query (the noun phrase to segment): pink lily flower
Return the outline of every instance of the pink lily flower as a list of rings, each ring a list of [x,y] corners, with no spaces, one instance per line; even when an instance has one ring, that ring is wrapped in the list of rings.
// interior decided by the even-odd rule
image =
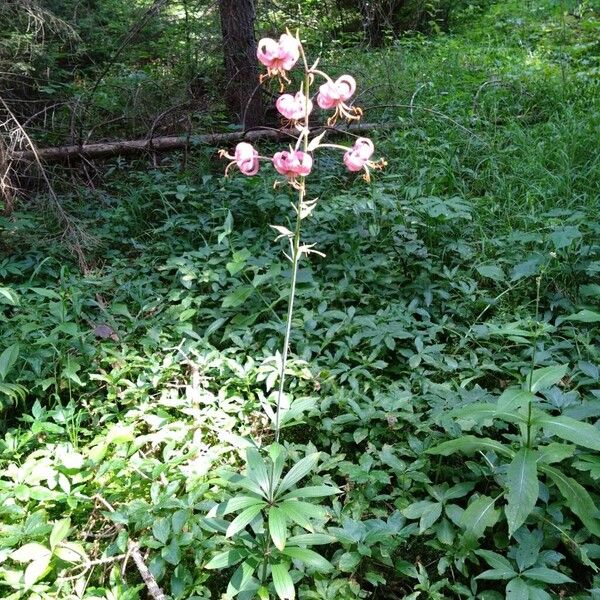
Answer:
[[[307,100],[303,92],[297,92],[294,96],[290,94],[284,94],[279,97],[276,102],[276,106],[278,110],[284,117],[293,121],[301,120],[308,116],[312,112],[313,104],[310,99]]]
[[[370,160],[374,152],[374,146],[372,142],[369,138],[360,137],[356,139],[354,146],[345,152],[343,159],[345,165],[350,172],[357,172],[364,169],[365,171],[364,179],[370,182],[370,173],[369,168],[374,169],[380,169],[384,167],[386,163],[382,158],[376,162]]]
[[[349,75],[342,75],[336,81],[330,80],[320,86],[317,101],[318,105],[323,109],[335,109],[335,114],[328,120],[328,124],[333,124],[338,116],[342,116],[350,120],[359,119],[362,113],[358,108],[348,106],[346,103],[356,91],[356,83],[353,77]]]
[[[229,169],[235,164],[245,176],[254,176],[259,171],[259,155],[257,150],[250,144],[246,142],[241,142],[237,144],[233,157],[226,152],[227,151],[222,150],[219,152],[220,156],[225,157],[231,160],[225,170],[225,175],[227,176]]]
[[[260,62],[267,67],[269,75],[282,75],[285,79],[285,72],[290,70],[296,63],[300,56],[300,47],[297,38],[287,33],[281,35],[279,41],[274,40],[270,38],[264,38],[259,41],[257,49],[257,57]]]
[[[313,160],[309,154],[302,151],[293,150],[291,151],[282,151],[275,154],[273,158],[273,163],[277,172],[285,176],[291,180],[295,180],[296,176],[306,176],[311,172]]]

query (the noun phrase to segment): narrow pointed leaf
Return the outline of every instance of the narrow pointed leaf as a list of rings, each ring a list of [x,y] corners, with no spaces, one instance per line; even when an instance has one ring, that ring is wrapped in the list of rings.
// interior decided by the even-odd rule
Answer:
[[[213,507],[207,514],[208,517],[223,516],[227,515],[233,512],[237,512],[252,506],[260,504],[264,506],[265,502],[258,496],[236,496]]]
[[[568,369],[568,365],[555,365],[551,366],[533,370],[531,377],[527,376],[524,384],[528,389],[531,382],[531,392],[535,394],[538,391],[550,388],[564,378]]]
[[[280,563],[271,566],[274,588],[280,600],[295,600],[295,590],[293,582],[288,569],[288,565],[284,563]]]
[[[292,467],[288,473],[283,478],[277,490],[277,495],[279,496],[291,488],[310,473],[315,467],[319,459],[320,453],[316,452],[305,457]]]
[[[461,452],[468,455],[480,451],[484,452],[491,451],[501,455],[513,457],[514,453],[511,449],[497,441],[487,438],[481,438],[471,435],[466,435],[459,438],[444,442],[426,451],[429,454],[448,456],[457,452]]]
[[[528,448],[521,448],[508,467],[507,478],[508,491],[507,496],[507,505],[505,509],[510,537],[522,525],[533,510],[537,501],[539,492],[539,484],[537,476],[537,465],[535,452]]]
[[[287,532],[287,519],[285,511],[277,507],[272,507],[269,509],[268,520],[269,533],[277,549],[281,551],[285,548]]]
[[[322,497],[339,494],[341,492],[338,488],[322,485],[324,486],[309,486],[293,490],[285,494],[281,499],[296,498],[313,498]]]
[[[285,555],[302,562],[307,566],[317,569],[320,572],[327,572],[334,569],[333,565],[327,560],[315,551],[303,548],[288,546],[283,552]]]
[[[247,555],[236,549],[232,549],[215,555],[204,567],[206,569],[221,569],[233,566],[241,561]]]
[[[536,424],[543,426],[546,431],[551,434],[584,447],[600,451],[600,430],[590,424],[582,422],[566,416],[553,416],[545,414],[536,419]]]
[[[258,450],[251,448],[246,449],[247,471],[247,476],[258,485],[265,494],[268,494],[269,488],[269,477],[267,468]]]
[[[544,472],[548,474],[565,499],[567,507],[580,518],[582,522],[593,535],[600,537],[600,519],[597,518],[598,510],[592,498],[586,490],[575,480],[565,475],[559,470],[549,466],[544,465],[539,468]]]
[[[261,511],[263,505],[258,505],[250,506],[239,514],[230,524],[227,529],[226,534],[227,538],[231,537],[246,527]]]
[[[477,538],[482,536],[486,528],[494,525],[499,518],[500,512],[495,506],[496,499],[481,494],[477,499],[470,503],[461,516],[460,521],[461,526],[468,532],[472,534]]]

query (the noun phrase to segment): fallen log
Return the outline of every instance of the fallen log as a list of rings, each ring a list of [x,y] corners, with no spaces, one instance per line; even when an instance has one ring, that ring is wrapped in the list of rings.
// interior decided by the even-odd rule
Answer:
[[[243,132],[220,133],[210,134],[175,136],[164,136],[152,138],[91,143],[76,145],[69,145],[28,150],[13,151],[7,158],[12,161],[30,161],[38,159],[44,162],[58,162],[84,158],[98,158],[137,154],[145,152],[163,152],[192,147],[196,145],[213,146],[226,146],[234,142],[242,141],[252,141],[260,139],[292,139],[297,137],[298,133],[296,129],[278,129],[262,128]],[[325,127],[319,127],[310,133],[316,134],[326,131],[331,134],[347,132],[356,135],[360,135],[378,129],[384,129],[391,126],[372,123],[363,123],[345,128]]]

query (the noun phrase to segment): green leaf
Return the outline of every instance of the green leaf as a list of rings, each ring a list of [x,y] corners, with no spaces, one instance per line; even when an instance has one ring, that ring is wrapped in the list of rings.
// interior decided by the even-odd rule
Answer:
[[[505,580],[510,579],[517,574],[511,569],[495,569],[487,570],[478,575],[475,579],[494,580]]]
[[[226,595],[227,598],[232,598],[239,593],[256,585],[253,581],[253,575],[256,567],[251,564],[250,561],[245,561],[235,571],[228,584]]]
[[[425,451],[429,454],[448,456],[457,452],[461,452],[467,454],[472,454],[478,451],[492,451],[499,454],[511,457],[515,454],[511,449],[497,441],[487,438],[481,438],[471,435],[466,435],[459,438],[442,443]]]
[[[66,538],[70,528],[70,518],[66,518],[60,520],[55,523],[50,534],[49,543],[50,541],[50,547],[53,549],[62,541]]]
[[[588,323],[593,323],[600,322],[600,313],[586,309],[583,309],[576,313],[563,317],[557,318],[556,323],[557,325],[565,321],[574,321]]]
[[[10,288],[6,287],[0,287],[0,299],[11,305],[15,306],[19,306],[19,297],[16,292]]]
[[[334,543],[338,540],[333,536],[328,534],[318,533],[310,533],[308,534],[301,534],[289,537],[287,541],[291,544],[312,546],[313,545],[325,545]]]
[[[310,520],[311,518],[320,519],[324,518],[324,511],[319,507],[305,502],[289,499],[291,500],[284,500],[279,506],[279,507],[289,519],[311,532],[313,531],[313,526]]]
[[[338,494],[341,492],[338,488],[322,485],[324,486],[309,486],[293,490],[285,494],[281,499],[296,498],[315,498]]]
[[[0,379],[4,380],[9,372],[16,362],[18,358],[19,354],[19,344],[13,344],[5,349],[0,356]]]
[[[328,572],[334,569],[333,565],[326,559],[316,552],[308,549],[290,546],[288,546],[282,553],[294,559],[299,560],[306,565],[314,568],[321,572]]]
[[[539,484],[537,476],[537,465],[535,452],[528,448],[521,448],[517,453],[508,467],[507,476],[508,491],[507,496],[507,505],[505,509],[510,537],[522,525],[533,510],[537,501],[539,492]]]
[[[575,446],[553,442],[545,446],[538,446],[537,451],[538,463],[551,464],[557,462],[561,462],[567,458],[571,457],[575,451]]]
[[[575,480],[565,475],[556,468],[545,465],[540,465],[540,469],[549,476],[558,488],[565,499],[567,507],[575,514],[579,517],[582,522],[593,535],[600,537],[600,520],[596,517],[598,510],[588,492]]]
[[[174,566],[176,566],[180,563],[181,559],[181,553],[179,545],[176,539],[173,537],[168,545],[162,548],[161,552],[161,556],[165,561]]]
[[[338,567],[341,571],[346,572],[353,572],[357,567],[361,561],[362,557],[358,552],[346,552],[340,556],[338,563]]]
[[[489,265],[481,265],[475,268],[482,277],[490,278],[495,281],[505,281],[505,275],[501,267],[495,264]]]
[[[499,419],[509,422],[522,423],[526,422],[526,418],[521,414],[511,411],[502,409],[491,403],[474,403],[461,408],[453,410],[450,414],[458,419],[469,420],[477,422],[493,419]]]
[[[513,570],[511,563],[503,556],[493,551],[480,549],[475,551],[475,554],[482,557],[492,568],[502,570]]]
[[[263,505],[256,505],[249,507],[240,513],[229,525],[226,532],[226,537],[229,538],[233,536],[238,532],[244,529],[261,511]]]
[[[549,433],[557,436],[563,439],[594,450],[600,450],[600,430],[590,424],[582,422],[566,416],[552,416],[545,413],[535,419],[535,423],[542,426]]]
[[[41,559],[51,555],[50,549],[38,543],[31,542],[33,543],[28,543],[22,546],[18,549],[14,551],[9,555],[11,559],[17,562],[23,562],[23,563]]]
[[[555,584],[567,583],[574,582],[571,578],[555,570],[544,567],[535,567],[523,572],[522,575],[534,580],[546,583]]]
[[[25,570],[24,577],[24,584],[26,589],[29,589],[48,572],[51,558],[51,554],[31,561]]]
[[[281,551],[285,548],[287,533],[287,519],[285,511],[280,508],[274,506],[269,509],[268,518],[268,523],[269,533],[273,542],[277,549]]]
[[[295,600],[295,590],[293,582],[288,569],[288,565],[284,563],[279,563],[271,566],[273,582],[276,592],[280,600]]]
[[[221,304],[222,308],[235,308],[240,306],[245,303],[248,298],[254,293],[255,289],[253,286],[239,286],[231,293],[225,296]]]
[[[316,452],[305,457],[292,467],[288,473],[283,478],[279,486],[278,486],[276,495],[279,496],[309,474],[315,467],[319,459],[320,453]]]
[[[523,406],[525,406],[536,399],[535,395],[526,390],[524,390],[517,388],[507,388],[498,399],[497,404],[498,409],[504,411],[512,411]]]
[[[267,468],[259,452],[254,448],[249,448],[246,450],[247,472],[247,476],[259,486],[263,491],[267,496],[269,492],[269,477]]]
[[[507,584],[506,591],[506,600],[529,600],[529,587],[522,578],[516,577],[518,578],[513,579]]]
[[[547,389],[553,386],[562,380],[567,373],[568,365],[555,365],[551,366],[533,370],[532,374],[527,376],[523,384],[525,388],[529,390],[529,386],[531,385],[530,391],[534,394],[541,390]]]
[[[165,517],[166,518],[160,518],[155,520],[152,526],[153,537],[164,545],[168,540],[171,529],[171,522],[169,518]]]
[[[213,517],[218,516],[222,517],[234,512],[237,512],[246,508],[257,505],[266,506],[265,500],[258,496],[236,496],[214,506],[207,514],[208,517]]]
[[[216,555],[205,565],[204,569],[221,569],[230,567],[240,562],[246,555],[246,553],[236,549],[225,551]]]
[[[477,538],[481,537],[487,527],[493,526],[499,518],[500,512],[495,506],[496,499],[481,494],[477,499],[470,503],[461,516],[460,520],[460,524],[467,532],[472,534]]]

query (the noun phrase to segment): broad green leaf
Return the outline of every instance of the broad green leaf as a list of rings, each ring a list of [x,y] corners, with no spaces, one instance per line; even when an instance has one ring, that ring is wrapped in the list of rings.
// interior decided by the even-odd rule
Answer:
[[[549,433],[556,436],[584,447],[596,450],[600,450],[600,430],[590,424],[582,422],[566,416],[553,416],[546,414],[535,419],[535,423],[542,426]]]
[[[49,543],[50,541],[50,546],[53,550],[57,545],[59,543],[65,539],[69,531],[70,527],[70,518],[66,518],[60,520],[55,523],[50,534]]]
[[[237,595],[241,592],[253,586],[255,587],[253,576],[256,567],[248,561],[244,561],[234,572],[228,584],[226,595],[227,598],[231,598]]]
[[[510,579],[517,574],[511,569],[495,569],[487,570],[478,575],[475,579],[498,580],[505,580]]]
[[[244,529],[262,510],[262,505],[255,505],[249,507],[240,513],[230,524],[227,529],[226,534],[227,538],[234,536],[238,532]]]
[[[540,469],[545,473],[549,475],[552,480],[559,489],[566,501],[566,506],[575,514],[579,517],[588,530],[595,536],[600,537],[600,521],[597,517],[598,509],[590,495],[578,482],[564,474],[556,468],[545,465],[540,465]]]
[[[539,492],[539,484],[537,476],[537,465],[535,452],[528,448],[521,448],[517,453],[508,467],[507,476],[508,492],[506,496],[507,502],[505,509],[510,537],[522,525],[533,510],[537,501]]]
[[[543,567],[535,567],[523,572],[522,575],[534,580],[546,583],[555,584],[567,583],[574,582],[571,578],[558,571]]]
[[[306,565],[314,568],[321,572],[327,572],[333,570],[333,565],[318,553],[312,550],[292,546],[288,546],[283,552],[285,555],[302,562]]]
[[[495,264],[488,265],[481,265],[475,268],[482,277],[490,278],[495,281],[505,281],[505,275],[501,267]]]
[[[309,486],[293,490],[285,494],[281,499],[296,498],[316,498],[339,494],[340,490],[334,487],[322,485],[323,486]]]
[[[529,600],[529,587],[522,578],[516,577],[518,578],[513,579],[507,584],[506,591],[506,600]]]
[[[152,526],[152,530],[154,538],[165,545],[169,538],[171,530],[171,520],[166,517],[163,518],[159,518],[155,520]]]
[[[470,503],[462,514],[460,520],[460,524],[467,532],[472,534],[477,538],[481,537],[487,527],[493,526],[499,518],[500,512],[495,506],[496,499],[481,494],[477,499]]]
[[[15,306],[19,306],[19,297],[17,293],[13,290],[7,287],[0,287],[0,299],[11,305]]]
[[[279,496],[289,489],[306,476],[314,469],[319,459],[320,453],[316,452],[306,456],[293,466],[290,470],[283,478],[277,489],[277,496]]]
[[[49,569],[50,561],[52,557],[50,553],[48,555],[30,562],[24,573],[24,584],[26,589],[30,589],[34,584],[42,578]]]
[[[553,442],[545,446],[538,446],[537,451],[538,463],[551,464],[557,462],[561,462],[567,458],[571,457],[574,453],[576,448],[570,445]]]
[[[236,549],[225,551],[216,555],[205,565],[204,569],[221,569],[233,566],[241,561],[246,555],[246,553]]]
[[[269,510],[268,517],[268,523],[269,533],[273,542],[277,549],[281,551],[285,548],[287,532],[287,519],[285,511],[273,505]]]
[[[524,388],[531,391],[534,394],[541,390],[547,389],[553,386],[562,380],[567,373],[568,365],[554,365],[552,366],[536,369],[529,375],[527,375],[523,384]]]
[[[457,452],[461,452],[467,454],[472,454],[478,451],[486,452],[487,451],[492,451],[498,454],[511,457],[515,454],[510,448],[497,441],[487,438],[481,438],[471,435],[466,435],[456,439],[444,442],[426,451],[429,454],[448,456]]]
[[[464,407],[451,411],[451,415],[458,419],[464,419],[479,422],[486,420],[495,419],[503,420],[508,422],[523,423],[527,419],[522,415],[513,411],[500,409],[495,404],[487,403],[474,403]]]
[[[50,549],[38,543],[31,542],[24,545],[14,551],[9,555],[12,560],[19,562],[30,562],[36,560],[40,560],[51,555]]]
[[[0,356],[0,379],[4,380],[17,360],[19,355],[19,344],[13,344],[5,349]]]
[[[480,549],[475,551],[475,554],[482,557],[493,569],[506,570],[514,570],[510,562],[506,558],[499,554],[493,551]]]
[[[507,388],[498,399],[497,404],[498,409],[504,411],[513,411],[518,408],[525,406],[531,402],[535,401],[535,395],[526,390],[524,390],[517,388]]]
[[[235,308],[240,306],[245,303],[248,298],[254,293],[255,289],[253,286],[239,286],[231,293],[225,296],[221,304],[222,308]]]
[[[593,323],[600,322],[600,312],[592,311],[587,309],[583,309],[576,313],[563,317],[557,318],[556,323],[559,324],[565,321],[573,321],[587,323]]]
[[[64,542],[54,549],[54,554],[62,560],[66,562],[75,563],[86,561],[89,561],[86,553],[82,545],[77,543]]]
[[[292,578],[289,573],[288,565],[284,563],[279,563],[271,566],[273,582],[276,592],[280,600],[295,600],[295,590]]]
[[[213,507],[207,514],[208,517],[225,516],[233,512],[237,512],[251,506],[258,505],[267,506],[264,500],[258,496],[236,496],[225,501]]]
[[[281,502],[279,507],[285,514],[288,518],[309,531],[313,533],[313,526],[310,519],[315,519],[322,520],[324,517],[324,510],[318,506],[292,499]]]

